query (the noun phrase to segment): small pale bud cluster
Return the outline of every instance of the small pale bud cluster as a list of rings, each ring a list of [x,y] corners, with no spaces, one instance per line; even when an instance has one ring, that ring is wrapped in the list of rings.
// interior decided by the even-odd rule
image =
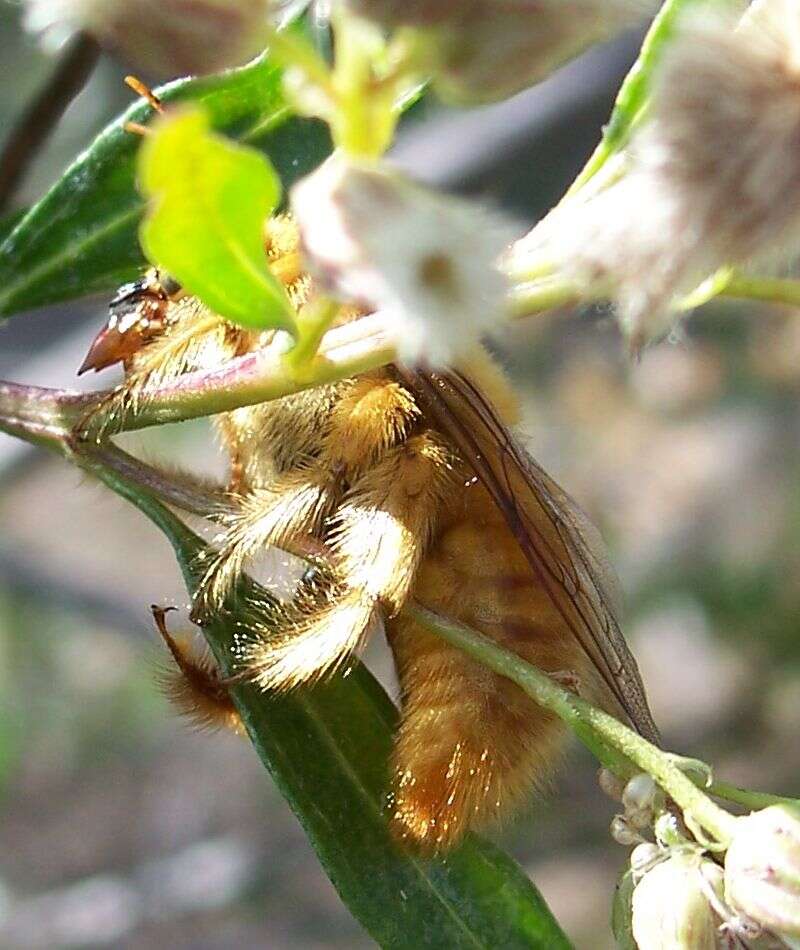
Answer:
[[[294,188],[290,202],[299,227],[309,270],[320,286],[337,297],[368,309],[379,309],[392,318],[397,330],[398,351],[402,360],[411,363],[424,360],[435,366],[451,363],[496,324],[503,311],[506,283],[495,263],[511,238],[506,225],[476,205],[428,190],[385,165],[377,163],[355,162],[336,156]]]
[[[421,42],[427,52],[437,88],[446,98],[473,102],[499,99],[513,94],[543,79],[555,68],[592,44],[603,40],[641,20],[656,5],[648,0],[347,0],[352,9],[386,27],[411,27],[419,32]]]
[[[303,4],[281,0],[197,0],[189,5],[183,0],[26,0],[25,24],[28,29],[41,34],[49,44],[58,44],[72,31],[82,30],[91,34],[103,45],[115,52],[134,68],[153,78],[172,78],[180,75],[210,72],[240,64],[260,52],[266,41],[265,27],[271,18],[294,14]]]
[[[612,184],[587,198],[580,191],[554,212],[540,230],[532,232],[527,244],[584,288],[612,296],[618,303],[622,322],[635,347],[669,327],[675,299],[688,293],[722,266],[754,264],[796,252],[800,239],[800,7],[794,0],[759,0],[739,26],[712,4],[699,5],[695,15],[682,21],[679,36],[667,49],[655,82],[648,118],[630,144],[625,171]]]
[[[637,845],[645,841],[643,833],[652,827],[664,809],[665,802],[663,794],[651,777],[644,772],[632,777],[621,790],[620,799],[624,809],[624,814],[615,815],[611,825],[611,834],[615,841],[624,846]],[[604,778],[605,770],[601,775],[601,786],[610,793],[614,786],[608,778]]]

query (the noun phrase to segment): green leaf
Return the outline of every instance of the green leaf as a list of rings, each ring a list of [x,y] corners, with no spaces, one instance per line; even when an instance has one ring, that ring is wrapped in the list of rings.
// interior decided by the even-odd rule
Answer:
[[[24,208],[4,216],[0,221],[0,243],[11,233],[27,212]]]
[[[211,132],[207,114],[199,107],[174,110],[158,120],[143,144],[138,163],[140,188],[151,204],[140,229],[140,241],[147,258],[176,278],[187,291],[201,299],[211,310],[236,323],[253,328],[294,328],[293,310],[284,287],[268,268],[263,235],[264,223],[278,205],[281,195],[281,182],[269,160],[252,148],[237,144]]]
[[[571,945],[532,883],[512,859],[473,835],[460,847],[441,859],[424,859],[397,846],[389,836],[384,803],[388,779],[387,762],[398,714],[384,691],[362,665],[346,676],[338,676],[319,686],[275,698],[246,685],[235,688],[233,695],[257,752],[299,818],[326,871],[346,905],[380,945],[391,950],[462,950],[569,950]],[[170,539],[181,565],[189,592],[195,589],[203,570],[204,545],[165,506],[100,466],[94,473],[148,515]],[[217,622],[203,629],[223,670],[228,671],[236,624]]]
[[[97,292],[108,293],[139,274],[145,263],[138,241],[138,229],[144,205],[135,184],[135,158],[142,140],[124,129],[127,122],[147,123],[152,109],[140,100],[103,131],[51,189],[6,236],[0,231],[0,316]],[[327,129],[322,123],[293,116],[282,95],[279,69],[264,56],[241,69],[202,79],[180,80],[156,91],[163,102],[195,102],[205,107],[214,128],[238,140],[254,144],[269,155],[285,187],[318,165],[332,150]]]
[[[633,935],[632,920],[632,898],[635,885],[632,870],[628,869],[619,879],[616,886],[612,907],[612,916],[611,921],[612,929],[617,945],[617,950],[637,950],[637,945]]]

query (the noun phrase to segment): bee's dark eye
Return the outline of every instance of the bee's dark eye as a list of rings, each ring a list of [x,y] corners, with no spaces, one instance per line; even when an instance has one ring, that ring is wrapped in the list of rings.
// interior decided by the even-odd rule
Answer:
[[[149,285],[148,279],[145,276],[133,282],[121,286],[108,306],[112,313],[126,312],[139,301],[142,295],[146,293]]]

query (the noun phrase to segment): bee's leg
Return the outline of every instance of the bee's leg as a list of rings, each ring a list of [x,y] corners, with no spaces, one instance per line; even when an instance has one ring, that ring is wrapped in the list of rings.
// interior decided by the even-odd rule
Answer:
[[[327,540],[331,548],[336,576],[323,598],[316,597],[308,611],[300,611],[282,639],[258,645],[249,658],[254,679],[267,689],[284,689],[318,678],[346,661],[363,643],[378,621],[380,607],[389,615],[396,613],[405,601],[427,543],[450,478],[449,452],[432,433],[425,432],[396,447],[356,480],[330,522]]]
[[[264,487],[252,489],[239,497],[237,513],[228,519],[218,552],[201,586],[198,613],[217,609],[250,559],[268,545],[280,546],[297,539],[302,540],[319,533],[323,520],[333,511],[344,491],[404,437],[409,426],[419,413],[412,396],[398,384],[384,377],[369,375],[349,382],[332,407],[323,401],[312,403],[308,413],[292,411],[291,426],[298,430],[307,458],[310,449],[309,434],[311,429],[320,429],[316,461],[310,465],[293,467]],[[250,419],[230,413],[232,435],[240,445],[253,440],[260,426]],[[282,418],[280,413],[262,420],[264,440],[268,443],[273,439],[292,440],[293,432],[273,431]],[[231,444],[231,432],[222,431],[226,442]],[[236,458],[242,465],[241,451]]]
[[[175,668],[164,669],[160,675],[160,682],[163,692],[174,707],[199,727],[205,729],[229,729],[240,734],[244,732],[243,725],[225,684],[212,660],[207,655],[196,655],[188,645],[172,636],[167,628],[165,616],[168,610],[153,605],[151,609],[158,630],[175,662]]]
[[[240,432],[240,427],[236,425],[233,413],[222,413],[212,419],[214,426],[223,449],[228,459],[229,470],[228,475],[228,490],[235,494],[242,494],[249,489],[246,474],[246,444]]]
[[[226,516],[220,545],[201,583],[196,599],[194,613],[201,617],[221,609],[226,598],[234,588],[237,579],[245,569],[249,561],[270,545],[282,546],[294,538],[313,535],[332,506],[329,473],[320,466],[292,472],[278,479],[268,488],[254,489],[240,496],[235,513]]]

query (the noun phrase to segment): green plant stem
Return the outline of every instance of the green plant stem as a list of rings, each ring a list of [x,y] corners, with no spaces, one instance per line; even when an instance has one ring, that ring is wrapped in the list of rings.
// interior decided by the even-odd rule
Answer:
[[[69,394],[70,404],[65,410],[87,438],[100,439],[112,432],[133,430],[210,415],[272,400],[307,389],[344,379],[384,366],[396,360],[396,349],[389,319],[380,312],[331,330],[325,334],[317,357],[299,375],[280,348],[268,348],[236,358],[214,371],[188,373],[164,384],[150,392],[135,413],[116,412],[117,418],[110,420],[109,415],[114,409],[107,393],[99,393],[87,398]],[[103,402],[109,403],[109,409],[103,409]]]
[[[715,797],[743,806],[753,811],[778,804],[786,804],[796,807],[800,807],[800,799],[781,796],[768,793],[747,790],[728,783],[715,781],[708,787],[708,792]]]
[[[791,279],[749,277],[741,274],[734,274],[724,288],[720,295],[733,299],[762,301],[770,303],[800,306],[800,281]]]
[[[80,394],[0,381],[0,427],[4,431],[31,443],[50,448],[67,443],[71,427],[91,403]]]
[[[291,30],[282,30],[270,29],[268,39],[268,52],[272,61],[284,67],[296,68],[332,101],[335,96],[332,74],[326,62],[304,35]]]
[[[673,762],[670,756],[606,713],[594,707],[557,684],[553,678],[524,662],[520,657],[500,647],[485,636],[454,621],[445,619],[418,605],[409,610],[414,619],[455,646],[463,650],[484,666],[516,683],[536,702],[556,714],[574,730],[596,755],[601,745],[612,749],[653,777],[661,787],[679,806],[687,817],[694,820],[724,846],[730,842],[737,819],[711,801]]]
[[[84,88],[96,66],[101,54],[100,45],[87,33],[81,32],[65,48],[52,74],[12,128],[0,153],[0,213],[6,212],[19,185],[66,110]]]
[[[317,297],[308,302],[298,314],[296,322],[298,334],[296,343],[286,355],[286,359],[294,370],[305,369],[319,350],[323,339],[338,314],[340,307],[337,303],[325,297]]]
[[[668,754],[656,748],[625,726],[558,685],[556,681],[477,632],[435,614],[414,602],[405,607],[408,614],[494,671],[513,680],[536,701],[562,718],[602,764],[624,779],[643,769],[651,774],[669,795],[687,812],[724,844],[729,838],[734,818],[710,801]],[[119,485],[128,485],[145,495],[206,518],[219,516],[229,504],[223,491],[189,478],[168,475],[134,458],[107,441],[97,444],[76,441],[71,434],[72,417],[63,408],[71,402],[57,391],[0,382],[0,429],[27,441],[55,451],[119,492]],[[710,794],[753,809],[777,803],[800,804],[797,800],[742,789],[718,781],[709,788]],[[304,557],[302,550],[291,553]]]
[[[533,316],[558,308],[576,304],[582,302],[581,292],[574,284],[559,278],[547,278],[523,283],[513,286],[508,297],[508,311],[513,319],[518,319]]]
[[[718,297],[734,300],[760,301],[765,303],[800,306],[800,280],[785,278],[774,278],[752,277],[734,272],[723,270],[711,277],[678,304],[678,310],[687,311],[703,305]],[[524,282],[513,286],[509,294],[509,312],[513,318],[518,319],[536,315],[549,310],[570,305],[598,303],[605,299],[605,294],[583,290],[567,280],[555,276]],[[529,269],[532,274],[538,271],[535,261]]]

